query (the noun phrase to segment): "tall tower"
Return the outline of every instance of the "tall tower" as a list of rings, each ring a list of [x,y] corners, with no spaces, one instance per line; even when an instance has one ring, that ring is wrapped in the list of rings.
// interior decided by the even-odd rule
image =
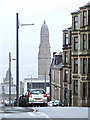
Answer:
[[[38,78],[45,78],[46,76],[46,79],[49,79],[49,71],[51,60],[50,44],[49,41],[49,32],[48,25],[47,27],[45,20],[41,28],[40,35],[40,43],[39,47],[38,60]]]
[[[9,68],[6,73],[6,77],[4,79],[4,84],[9,84]],[[13,85],[13,78],[11,73],[11,85]]]

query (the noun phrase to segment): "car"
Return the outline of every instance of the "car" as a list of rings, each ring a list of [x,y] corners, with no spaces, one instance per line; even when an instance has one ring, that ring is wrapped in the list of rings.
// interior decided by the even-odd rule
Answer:
[[[47,108],[47,95],[44,89],[31,89],[28,95],[29,97],[29,106],[37,105],[38,107],[38,105],[42,106],[46,106]]]
[[[55,100],[53,104],[53,106],[64,106],[64,103],[60,100]]]
[[[14,106],[17,106],[17,99],[15,99],[14,102]]]
[[[10,104],[9,105],[9,100],[5,100],[4,102],[4,106],[10,106],[8,105],[13,106],[12,99]]]
[[[50,101],[49,103],[48,101],[48,106],[51,107],[53,106],[54,102],[55,101]]]
[[[24,94],[20,96],[19,99],[19,106],[24,107],[26,106],[26,96]]]
[[[25,107],[26,105],[26,99],[24,94],[22,95],[20,95],[19,98],[19,106],[21,107]],[[17,106],[17,99],[15,99],[14,102],[14,106]]]

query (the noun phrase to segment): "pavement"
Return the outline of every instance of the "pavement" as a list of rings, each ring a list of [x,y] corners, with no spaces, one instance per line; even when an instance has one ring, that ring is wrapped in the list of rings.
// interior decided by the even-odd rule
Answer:
[[[9,106],[5,106],[1,108],[0,109],[0,113],[14,113],[19,112],[17,113],[22,112],[35,112],[37,111],[33,108],[27,107],[13,107],[15,106],[11,107]]]

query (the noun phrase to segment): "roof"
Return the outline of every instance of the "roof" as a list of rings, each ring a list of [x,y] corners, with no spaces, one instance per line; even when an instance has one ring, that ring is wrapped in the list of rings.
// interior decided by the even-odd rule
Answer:
[[[80,9],[76,10],[77,11],[70,13],[72,14],[76,14],[80,13]]]
[[[71,28],[73,27],[69,27],[65,29],[64,28],[63,32],[66,31],[73,29]]]
[[[30,78],[26,77],[25,79],[24,77],[24,81],[36,83],[41,83],[45,82],[45,81],[44,77],[43,79],[37,78]],[[49,79],[46,79],[47,84],[49,81]]]
[[[88,3],[81,7],[78,7],[80,8],[76,11],[71,13],[72,14],[76,14],[80,13],[80,9],[88,7],[90,7],[90,0]]]
[[[82,8],[90,7],[90,0],[88,3],[81,7],[80,6],[80,10]]]

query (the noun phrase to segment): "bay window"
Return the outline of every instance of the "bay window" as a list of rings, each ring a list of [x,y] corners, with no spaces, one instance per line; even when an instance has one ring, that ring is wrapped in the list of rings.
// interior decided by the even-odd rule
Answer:
[[[75,37],[74,40],[74,50],[78,50],[78,37]]]
[[[86,26],[86,11],[84,11],[83,14],[83,26]]]
[[[86,45],[87,41],[87,35],[85,34],[83,34],[83,49],[86,49],[87,47],[87,43]]]
[[[78,30],[78,16],[75,16],[74,19],[74,29],[77,30]]]
[[[78,73],[78,59],[76,57],[74,60],[74,72],[77,73]]]
[[[74,80],[74,93],[77,94],[78,94],[78,80]]]

